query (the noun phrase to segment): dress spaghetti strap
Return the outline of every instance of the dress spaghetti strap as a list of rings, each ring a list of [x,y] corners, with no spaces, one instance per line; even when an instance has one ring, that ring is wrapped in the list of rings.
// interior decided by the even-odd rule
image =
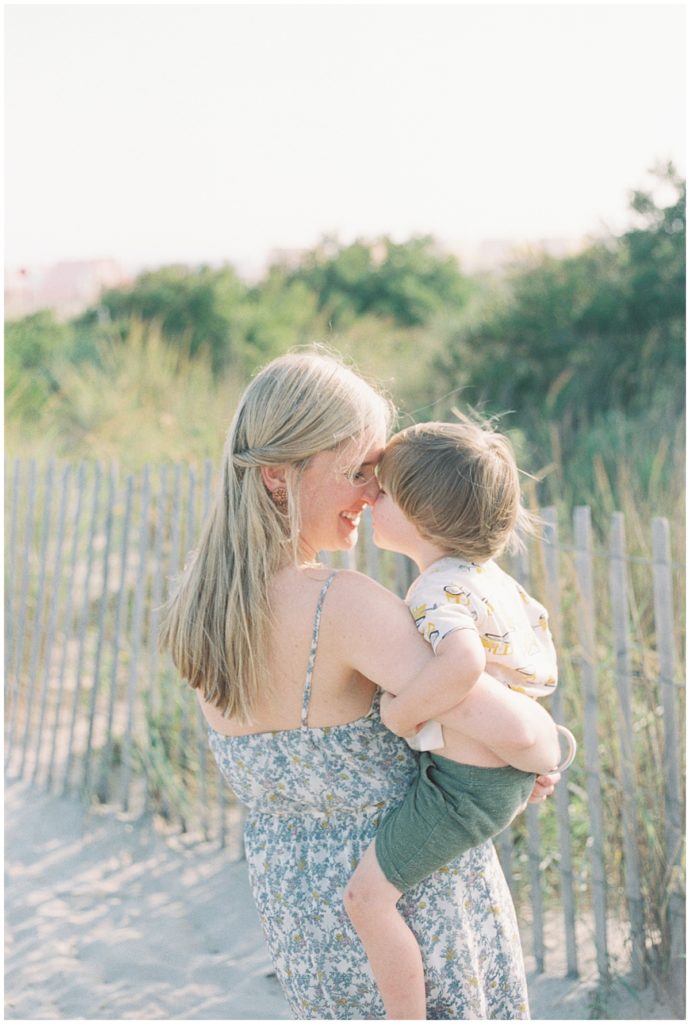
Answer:
[[[322,608],[325,596],[337,572],[333,571],[326,580],[321,589],[318,600],[313,624],[312,641],[309,656],[305,683],[301,716],[301,726],[305,728],[308,724],[308,717],[311,694],[313,672],[317,650]]]

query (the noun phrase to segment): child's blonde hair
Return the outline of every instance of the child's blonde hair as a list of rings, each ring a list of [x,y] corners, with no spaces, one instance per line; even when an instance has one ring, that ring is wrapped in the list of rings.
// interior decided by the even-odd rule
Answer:
[[[201,538],[164,613],[160,636],[161,648],[169,648],[180,674],[212,704],[228,715],[249,721],[260,694],[271,688],[268,673],[271,618],[269,599],[270,580],[278,570],[296,559],[300,528],[299,479],[313,456],[326,450],[341,450],[343,472],[356,469],[376,437],[387,435],[394,410],[386,398],[334,356],[315,349],[279,356],[258,373],[245,391],[228,432],[222,460],[222,475],[215,501],[203,527]],[[286,465],[287,513],[278,511],[262,479],[261,466]]]
[[[511,444],[507,438],[493,429],[490,421],[476,419],[457,413],[458,423],[433,422],[416,424],[401,431],[391,439],[377,468],[379,482],[423,537],[452,554],[480,563],[497,556],[507,547],[518,545],[517,529],[531,530],[532,517],[521,505],[519,474]]]

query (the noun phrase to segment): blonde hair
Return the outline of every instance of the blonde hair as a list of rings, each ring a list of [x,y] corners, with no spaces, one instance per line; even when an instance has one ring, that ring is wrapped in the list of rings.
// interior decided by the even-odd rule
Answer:
[[[381,393],[332,355],[314,348],[276,358],[257,374],[246,389],[227,434],[222,460],[222,473],[217,495],[204,525],[198,548],[192,553],[175,592],[165,609],[160,634],[161,648],[169,648],[180,674],[212,704],[225,714],[249,722],[259,696],[271,687],[267,672],[271,617],[268,595],[270,579],[281,567],[296,561],[300,527],[299,478],[313,455],[338,448],[343,454],[342,471],[355,470],[377,436],[386,436],[393,415],[392,405]],[[287,513],[278,511],[262,479],[261,466],[286,465]]]
[[[459,423],[434,422],[417,424],[403,430],[391,439],[377,468],[379,482],[423,537],[452,554],[480,563],[496,556],[507,547],[520,546],[516,530],[532,530],[532,516],[521,504],[519,474],[510,442],[505,436],[495,431],[490,421],[475,419],[456,413]]]

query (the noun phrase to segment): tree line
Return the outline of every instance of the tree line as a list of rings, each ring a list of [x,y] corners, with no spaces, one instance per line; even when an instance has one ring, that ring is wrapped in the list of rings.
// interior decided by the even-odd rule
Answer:
[[[659,469],[660,449],[669,449],[683,412],[685,340],[685,182],[671,165],[656,170],[655,187],[630,194],[630,227],[620,234],[593,238],[575,254],[558,259],[540,251],[524,252],[502,270],[471,275],[429,235],[399,243],[387,237],[345,245],[329,236],[296,261],[277,260],[256,283],[244,282],[232,266],[168,266],[141,274],[132,285],[106,291],[96,306],[62,324],[48,310],[6,324],[5,377],[8,424],[42,433],[65,404],[78,376],[90,387],[107,380],[108,359],[136,335],[156,331],[166,348],[189,363],[208,367],[210,388],[231,380],[239,389],[260,364],[298,344],[321,341],[351,357],[362,370],[385,382],[401,411],[401,420],[448,417],[455,406],[469,403],[489,413],[509,412],[503,421],[533,471],[544,474],[548,499],[577,476],[585,492],[595,486],[592,466],[596,456],[615,490],[617,459],[634,455],[634,474],[643,488],[670,486],[671,461]]]

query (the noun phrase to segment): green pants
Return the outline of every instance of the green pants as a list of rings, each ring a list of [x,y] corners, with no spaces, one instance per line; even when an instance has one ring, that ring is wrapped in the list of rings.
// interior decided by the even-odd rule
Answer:
[[[458,763],[436,754],[425,752],[420,755],[418,773],[402,802],[385,816],[376,834],[375,847],[378,861],[388,880],[401,891],[405,891],[469,849],[479,845],[502,831],[531,794],[536,776],[511,767],[483,768]]]

